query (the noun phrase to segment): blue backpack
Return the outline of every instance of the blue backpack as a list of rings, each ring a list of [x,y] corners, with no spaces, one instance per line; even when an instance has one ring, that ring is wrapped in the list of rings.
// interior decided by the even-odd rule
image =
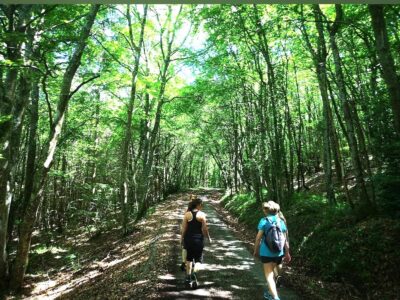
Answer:
[[[269,225],[265,226],[264,237],[265,235],[264,241],[266,245],[270,250],[273,253],[277,253],[281,252],[284,248],[285,243],[286,239],[285,235],[282,231],[282,230],[280,226],[280,219],[278,216],[277,221],[271,221],[267,216],[266,219]]]

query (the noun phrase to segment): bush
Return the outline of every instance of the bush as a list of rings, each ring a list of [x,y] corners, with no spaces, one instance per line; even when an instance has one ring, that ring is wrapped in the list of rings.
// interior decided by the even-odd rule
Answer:
[[[376,195],[379,209],[381,214],[395,218],[400,218],[400,175],[379,174],[374,177],[374,180],[376,188]]]
[[[344,280],[356,286],[362,291],[369,292],[374,291],[385,297],[393,297],[400,292],[400,275],[397,271],[397,267],[400,263],[400,258],[397,253],[398,243],[400,239],[400,223],[399,219],[386,218],[376,214],[367,219],[359,220],[354,217],[354,213],[346,203],[335,206],[329,205],[323,196],[304,193],[296,193],[290,200],[290,206],[283,212],[288,222],[289,236],[294,265],[299,267],[310,275],[319,277],[324,280],[339,282]],[[253,195],[249,194],[241,194],[241,195],[227,196],[223,198],[223,205],[235,215],[239,217],[240,221],[255,228],[259,220],[263,215],[262,211],[258,206]]]
[[[257,204],[255,196],[252,194],[236,194],[232,196],[226,195],[222,198],[222,203],[225,208],[238,217],[239,221],[254,228],[256,228],[261,217],[263,217],[263,213],[261,209],[259,204]]]

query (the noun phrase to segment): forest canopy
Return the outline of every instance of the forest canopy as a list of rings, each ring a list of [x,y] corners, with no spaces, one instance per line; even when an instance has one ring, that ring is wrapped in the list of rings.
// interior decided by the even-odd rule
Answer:
[[[21,286],[27,269],[33,231],[63,233],[79,228],[92,235],[110,228],[120,227],[123,234],[128,234],[135,223],[148,214],[152,207],[173,193],[195,187],[220,187],[232,194],[249,193],[258,205],[270,198],[285,208],[294,202],[296,193],[312,191],[321,195],[331,207],[346,206],[355,218],[365,218],[377,213],[393,218],[399,217],[400,171],[400,5],[302,5],[0,5],[0,289],[8,283],[13,289]]]

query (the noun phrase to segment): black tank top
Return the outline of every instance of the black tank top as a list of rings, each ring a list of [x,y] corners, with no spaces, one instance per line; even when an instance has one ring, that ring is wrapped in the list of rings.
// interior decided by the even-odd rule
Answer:
[[[203,236],[202,231],[202,222],[198,221],[196,218],[197,212],[199,211],[193,212],[193,211],[191,212],[193,217],[191,221],[188,221],[188,226],[186,234],[186,237],[201,237]]]

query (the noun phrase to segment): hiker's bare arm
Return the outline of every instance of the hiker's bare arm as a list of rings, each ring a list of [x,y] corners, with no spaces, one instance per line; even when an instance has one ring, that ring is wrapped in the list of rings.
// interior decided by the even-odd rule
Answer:
[[[205,214],[201,214],[201,215],[202,229],[203,235],[207,237],[210,243],[212,242],[211,238],[209,234],[206,218],[206,215]]]
[[[284,254],[285,252],[284,260],[287,264],[288,263],[291,261],[290,249],[289,244],[289,237],[288,230],[286,230],[285,235],[286,239],[285,240],[284,250],[285,248]]]
[[[256,256],[258,256],[259,252],[259,248],[262,237],[264,232],[261,230],[259,230],[256,236],[255,242],[253,255]]]
[[[187,213],[184,214],[186,215],[184,215],[181,228],[182,228],[181,233],[181,244],[183,244],[183,239],[185,234],[187,230]]]

